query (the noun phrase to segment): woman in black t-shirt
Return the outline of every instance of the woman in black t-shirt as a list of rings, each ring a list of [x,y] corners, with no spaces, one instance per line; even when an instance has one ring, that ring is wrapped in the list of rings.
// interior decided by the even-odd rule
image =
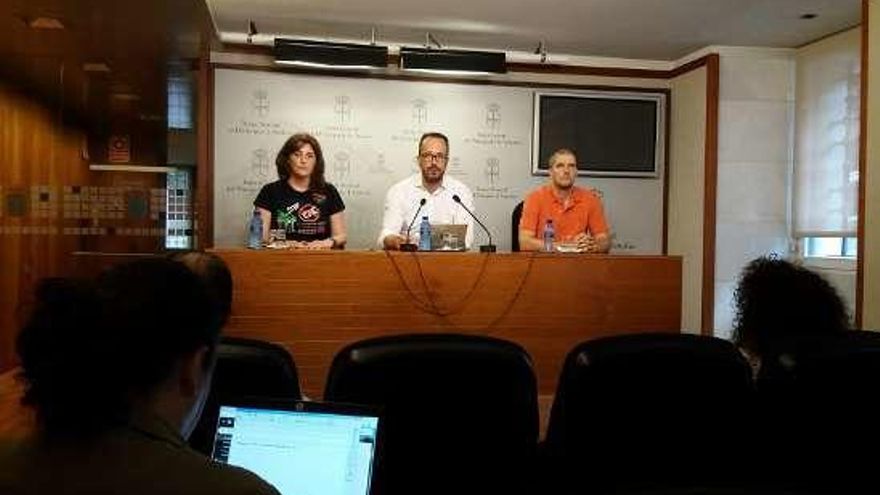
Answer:
[[[254,202],[262,217],[264,241],[269,241],[269,229],[285,229],[288,242],[293,248],[318,249],[343,248],[347,239],[344,215],[345,206],[336,188],[324,179],[325,164],[320,145],[314,137],[305,133],[298,133],[289,138],[278,153],[276,163],[279,180],[263,186]]]

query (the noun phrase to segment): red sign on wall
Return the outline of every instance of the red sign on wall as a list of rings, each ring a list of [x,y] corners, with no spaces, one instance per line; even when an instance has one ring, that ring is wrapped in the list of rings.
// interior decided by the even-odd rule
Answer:
[[[126,135],[116,135],[110,137],[108,145],[108,160],[112,163],[126,163],[130,162],[131,158],[130,138]]]

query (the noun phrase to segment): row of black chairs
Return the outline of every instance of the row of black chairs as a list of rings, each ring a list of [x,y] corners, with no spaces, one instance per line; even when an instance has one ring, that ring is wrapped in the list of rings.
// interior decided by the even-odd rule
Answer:
[[[848,447],[836,434],[862,434],[864,443],[871,436],[836,422],[841,412],[867,405],[880,389],[880,339],[870,332],[853,332],[839,338],[794,342],[764,364],[756,381],[742,354],[728,340],[685,334],[643,334],[603,338],[580,344],[567,355],[559,381],[544,442],[538,443],[537,384],[529,355],[517,344],[493,338],[467,335],[399,335],[366,340],[347,346],[332,361],[323,400],[382,406],[385,416],[383,455],[376,477],[378,493],[653,493],[660,491],[730,493],[840,493],[853,478],[837,479],[824,458],[832,451],[837,462]],[[285,349],[265,342],[228,338],[220,346],[214,385],[201,423],[192,439],[193,447],[208,453],[219,400],[242,395],[301,398],[295,363]],[[867,414],[878,409],[863,408],[853,414]]]

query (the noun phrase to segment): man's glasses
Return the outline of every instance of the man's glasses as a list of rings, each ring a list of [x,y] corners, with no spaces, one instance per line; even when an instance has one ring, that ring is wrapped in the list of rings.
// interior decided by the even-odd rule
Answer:
[[[419,157],[422,160],[426,162],[436,162],[441,163],[446,162],[448,157],[444,154],[440,153],[429,153],[425,152],[420,154]]]

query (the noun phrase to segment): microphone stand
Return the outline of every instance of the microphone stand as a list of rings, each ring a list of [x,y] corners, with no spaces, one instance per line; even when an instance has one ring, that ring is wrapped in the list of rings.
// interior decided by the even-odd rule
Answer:
[[[456,194],[452,195],[452,199],[462,207],[482,228],[486,233],[488,237],[488,244],[480,245],[480,252],[496,252],[497,248],[492,242],[492,236],[489,230],[470,209],[465,206],[460,197]]]
[[[399,248],[400,251],[409,252],[414,252],[418,250],[418,246],[415,244],[410,242],[410,235],[411,229],[421,210],[426,203],[426,199],[422,198],[420,201],[419,206],[412,219],[407,229],[406,234],[406,242],[401,244]]]

